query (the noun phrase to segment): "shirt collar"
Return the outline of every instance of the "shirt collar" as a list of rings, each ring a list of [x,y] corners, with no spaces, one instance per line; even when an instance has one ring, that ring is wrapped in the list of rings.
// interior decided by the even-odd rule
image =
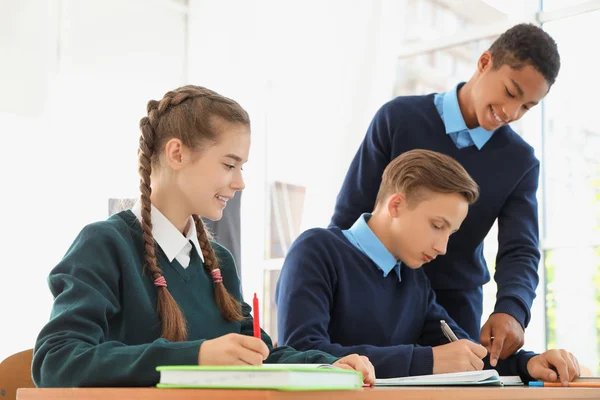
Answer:
[[[493,131],[488,131],[480,126],[473,129],[469,129],[466,124],[459,105],[458,98],[458,91],[463,84],[461,82],[451,90],[444,94],[442,106],[443,108],[443,119],[446,131],[447,134],[464,131],[467,131],[475,145],[480,149],[484,146],[487,141],[491,138]]]
[[[174,260],[178,254],[183,251],[186,245],[191,241],[196,249],[200,258],[204,263],[204,259],[197,236],[196,225],[191,215],[189,218],[185,229],[186,233],[185,236],[153,205],[151,205],[152,235],[167,257],[170,263]],[[141,204],[138,199],[131,210],[141,224]]]
[[[363,213],[357,220],[348,231],[355,239],[359,248],[383,271],[383,276],[386,277],[395,268],[400,281],[401,279],[400,272],[401,262],[397,261],[395,258],[383,244],[370,228],[367,222],[371,218],[371,214],[367,213]]]

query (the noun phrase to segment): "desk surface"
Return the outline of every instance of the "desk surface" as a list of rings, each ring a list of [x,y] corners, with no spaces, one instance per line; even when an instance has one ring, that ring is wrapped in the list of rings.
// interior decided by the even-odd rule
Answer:
[[[202,398],[227,400],[231,399],[268,400],[293,400],[307,398],[314,400],[385,400],[396,399],[409,400],[426,398],[432,400],[482,400],[553,399],[600,399],[600,389],[594,388],[541,388],[519,387],[415,387],[407,388],[378,387],[347,391],[291,392],[256,390],[215,390],[181,389],[133,388],[70,388],[48,389],[18,389],[17,400],[36,400],[43,399],[48,400],[61,399],[84,400],[131,399],[156,400],[175,399],[188,400]]]

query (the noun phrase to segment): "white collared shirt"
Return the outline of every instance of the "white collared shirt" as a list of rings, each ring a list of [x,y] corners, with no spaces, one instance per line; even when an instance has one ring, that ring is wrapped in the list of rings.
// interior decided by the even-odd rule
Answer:
[[[171,263],[175,258],[185,269],[189,266],[192,247],[191,241],[195,247],[202,261],[204,260],[197,236],[196,225],[191,215],[185,229],[186,232],[185,237],[154,205],[151,205],[152,233],[156,242],[161,248]],[[141,223],[141,202],[138,200],[131,210]]]

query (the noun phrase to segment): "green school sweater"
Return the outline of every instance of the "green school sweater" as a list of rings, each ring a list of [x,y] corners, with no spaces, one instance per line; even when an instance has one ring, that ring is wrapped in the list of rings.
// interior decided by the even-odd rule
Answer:
[[[199,350],[203,342],[232,332],[253,336],[253,326],[250,306],[242,302],[245,320],[239,322],[226,321],[220,314],[216,304],[212,279],[195,249],[192,249],[190,266],[183,268],[175,259],[170,263],[158,245],[157,258],[171,293],[186,317],[188,326],[188,342],[173,342],[160,338],[160,325],[156,308],[157,300],[157,289],[148,273],[143,272],[144,256],[141,224],[130,210],[111,216],[107,221],[94,223],[84,227],[62,260],[50,273],[48,281],[54,300],[50,320],[41,331],[36,341],[32,366],[33,381],[39,387],[132,386],[153,386],[159,381],[159,374],[154,368],[159,365],[197,365]],[[279,347],[273,350],[270,337],[262,331],[262,339],[271,351],[265,363],[334,363],[338,358],[316,350],[299,352],[290,347]],[[228,250],[216,243],[212,243],[219,261],[224,283],[228,291],[241,302],[240,285],[233,259]]]

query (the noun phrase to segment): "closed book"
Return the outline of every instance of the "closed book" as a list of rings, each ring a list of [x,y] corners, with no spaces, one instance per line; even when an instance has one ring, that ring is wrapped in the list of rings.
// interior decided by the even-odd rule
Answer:
[[[350,390],[362,387],[362,374],[356,371],[343,369],[327,364],[265,364],[261,366],[160,366],[155,369],[160,372],[160,380],[156,387],[163,388],[201,388],[290,390]]]

